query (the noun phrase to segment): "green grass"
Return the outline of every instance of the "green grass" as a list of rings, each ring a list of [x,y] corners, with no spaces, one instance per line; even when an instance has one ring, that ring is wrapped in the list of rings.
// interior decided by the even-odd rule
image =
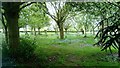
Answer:
[[[44,66],[118,66],[118,62],[113,60],[112,59],[111,57],[107,57],[109,53],[110,52],[105,53],[107,52],[101,51],[101,49],[99,47],[95,46],[92,45],[97,41],[95,41],[93,36],[90,36],[86,38],[84,38],[81,36],[76,36],[71,35],[67,36],[67,38],[63,40],[58,39],[57,36],[53,35],[50,35],[46,37],[47,36],[41,35],[36,37],[37,42],[37,46],[38,46],[35,51],[35,53],[39,58],[41,60],[37,62]],[[116,53],[116,50],[113,50],[113,53]]]

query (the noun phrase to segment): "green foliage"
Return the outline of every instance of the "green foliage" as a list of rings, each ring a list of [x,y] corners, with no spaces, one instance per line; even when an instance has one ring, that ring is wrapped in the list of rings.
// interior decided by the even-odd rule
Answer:
[[[110,52],[112,53],[111,47],[112,47],[116,49],[120,50],[119,48],[120,44],[119,46],[120,40],[119,42],[120,36],[120,31],[119,33],[120,27],[119,28],[120,24],[120,20],[119,22],[120,17],[119,19],[120,15],[120,12],[119,14],[120,10],[119,8],[118,10],[113,13],[115,14],[113,14],[107,18],[104,19],[100,22],[98,23],[101,25],[106,22],[109,22],[110,20],[111,24],[110,25],[104,28],[100,29],[96,36],[97,37],[99,37],[99,40],[96,44],[101,46],[102,48],[102,50],[107,50],[109,47]],[[116,5],[113,3],[111,4],[114,5],[117,7],[120,5],[116,3]]]
[[[28,25],[32,28],[42,28],[49,25],[49,21],[50,21],[49,17],[43,12],[42,8],[39,8],[37,3],[33,4],[23,9],[22,10],[20,13],[19,26],[20,27],[26,27],[24,26]]]
[[[99,25],[100,28],[102,25],[102,29],[100,29],[96,37],[100,37],[99,38],[98,44],[97,42],[96,44],[101,46],[102,48],[102,50],[107,50],[109,47],[111,53],[111,46],[115,48],[116,49],[118,49],[119,45],[119,35],[120,31],[119,33],[120,27],[119,29],[120,24],[119,21],[120,23],[119,19],[120,15],[119,11],[120,13],[120,3],[113,3],[107,2],[109,3],[103,2],[97,2],[99,3],[91,2],[81,2],[83,3],[73,2],[75,3],[71,3],[71,7],[75,8],[74,9],[74,11],[80,11],[83,16],[79,18],[83,18],[82,17],[84,18],[79,22],[83,22],[82,24],[84,25],[87,30],[89,25],[90,28],[92,24],[94,25],[96,24],[91,23],[92,17],[100,20]],[[81,24],[82,23],[78,23],[78,27],[79,25],[80,24],[80,28],[81,26]],[[94,28],[93,25],[92,27]]]
[[[36,47],[35,41],[36,42],[33,38],[32,38],[28,36],[25,36],[21,38],[20,41],[20,46],[17,50],[18,54],[18,57],[17,57],[20,61],[23,60],[25,61],[23,62],[28,61],[32,60],[31,61],[34,60],[35,60],[36,57],[35,56],[34,51]]]
[[[30,15],[28,11],[27,12],[27,8],[23,9],[22,9],[20,13],[19,12],[20,17],[18,21],[19,22],[18,25],[19,23],[19,28],[24,27],[29,23],[29,15]]]
[[[5,41],[2,41],[2,52],[3,58],[5,56],[9,56],[9,48]]]
[[[30,6],[32,7],[29,9],[31,9],[30,22],[29,24],[32,26],[33,24],[33,27],[38,28],[42,28],[48,25],[49,25],[49,21],[50,21],[49,17],[45,14],[45,11],[44,13],[42,8],[39,8],[38,4],[34,4]]]
[[[118,24],[114,23],[116,24],[114,24],[111,26],[109,26],[103,29],[99,30],[98,35],[97,33],[96,37],[101,37],[100,40],[99,40],[97,44],[96,42],[96,44],[101,46],[102,48],[102,50],[107,50],[107,48],[109,48],[111,52],[111,46],[115,48],[115,49],[119,49],[119,45],[120,33],[117,31],[120,30],[120,28],[117,27],[120,25],[120,23]],[[102,32],[103,31],[105,32]],[[103,36],[101,36],[101,35],[102,35]]]
[[[2,22],[0,19],[0,29],[3,27]]]
[[[15,58],[14,59],[18,62],[29,62],[37,60],[36,59],[36,54],[35,56],[34,51],[36,47],[36,41],[34,40],[35,39],[29,36],[24,36],[20,38],[20,46],[16,49],[16,53],[17,57]]]

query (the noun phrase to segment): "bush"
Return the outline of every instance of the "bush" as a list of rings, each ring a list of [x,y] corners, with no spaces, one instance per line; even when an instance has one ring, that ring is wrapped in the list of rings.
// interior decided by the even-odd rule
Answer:
[[[31,61],[29,62],[34,61],[36,60],[36,57],[34,51],[36,47],[36,43],[34,38],[29,36],[24,36],[20,38],[20,45],[17,49],[16,51],[17,55],[16,53],[17,57],[14,59],[17,60],[19,62],[28,62]]]
[[[5,41],[4,39],[2,42],[2,57],[8,57],[9,55],[9,47]]]

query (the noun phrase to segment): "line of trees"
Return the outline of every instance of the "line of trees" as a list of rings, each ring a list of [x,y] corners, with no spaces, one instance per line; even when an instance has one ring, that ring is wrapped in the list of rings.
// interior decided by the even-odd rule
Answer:
[[[49,26],[50,25],[49,20],[50,22],[50,19],[43,11],[39,6],[38,3],[33,3],[35,4],[30,4],[32,5],[25,7],[27,8],[22,9],[20,13],[19,23],[19,27],[21,28],[25,28],[26,32],[26,34],[28,34],[27,31],[27,26],[31,27],[31,33],[35,35],[36,35],[36,28],[38,31],[39,36],[40,34],[41,27],[42,28],[46,26]]]

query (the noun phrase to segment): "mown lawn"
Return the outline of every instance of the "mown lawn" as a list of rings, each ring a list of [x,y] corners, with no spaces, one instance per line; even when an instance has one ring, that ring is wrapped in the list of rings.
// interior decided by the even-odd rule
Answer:
[[[39,58],[41,60],[37,62],[43,66],[49,66],[47,67],[52,66],[98,66],[98,67],[100,66],[104,66],[106,68],[106,66],[117,66],[120,64],[116,61],[115,57],[113,58],[110,54],[109,56],[110,52],[108,51],[109,52],[101,51],[100,47],[94,46],[93,45],[96,41],[93,36],[89,36],[85,38],[83,38],[83,36],[72,35],[68,35],[66,39],[62,40],[59,40],[56,35],[49,35],[47,36],[43,35],[39,35],[41,36],[36,36],[37,46],[36,51],[35,49],[35,53]],[[116,50],[113,49],[113,53],[115,54],[117,53]]]

